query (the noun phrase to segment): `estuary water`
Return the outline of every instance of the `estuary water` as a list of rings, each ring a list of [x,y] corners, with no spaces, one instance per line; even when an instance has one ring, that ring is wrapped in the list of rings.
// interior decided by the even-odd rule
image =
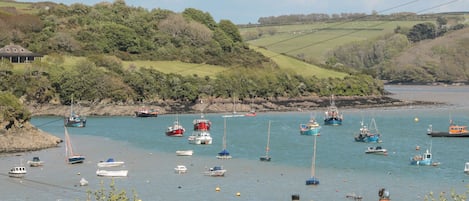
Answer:
[[[399,99],[444,101],[448,104],[425,106],[413,106],[390,108],[350,109],[342,110],[345,119],[342,126],[322,126],[321,135],[317,137],[317,144],[315,176],[321,181],[319,186],[306,186],[304,181],[311,176],[314,137],[299,135],[299,124],[307,122],[312,115],[319,120],[323,119],[324,109],[312,111],[272,113],[260,113],[255,117],[245,117],[227,118],[225,131],[222,114],[204,114],[212,123],[211,134],[213,138],[213,145],[194,145],[188,143],[187,138],[192,132],[192,123],[200,114],[161,115],[156,118],[136,118],[132,116],[114,117],[88,117],[87,128],[68,128],[75,151],[87,157],[85,164],[67,165],[64,160],[64,148],[61,147],[15,155],[0,156],[1,179],[0,200],[86,200],[87,192],[100,189],[102,184],[106,188],[114,181],[116,188],[126,190],[129,196],[134,191],[141,200],[291,200],[291,195],[298,194],[301,200],[348,200],[345,195],[354,194],[363,196],[363,200],[378,200],[377,192],[381,188],[385,188],[390,192],[392,200],[422,200],[431,192],[437,193],[454,191],[460,194],[468,190],[469,178],[463,171],[465,162],[469,160],[468,154],[469,138],[432,138],[426,135],[427,126],[432,124],[434,130],[446,130],[450,119],[460,124],[469,125],[469,106],[464,100],[469,99],[469,87],[386,86]],[[109,157],[127,162],[123,168],[129,170],[129,177],[110,179],[96,176],[96,163]],[[354,142],[354,137],[360,128],[360,122],[369,123],[373,117],[382,136],[382,144]],[[11,167],[34,157],[39,156],[46,164],[39,168],[28,168],[28,173],[24,179],[9,178],[6,174]],[[57,117],[34,117],[31,122],[42,130],[63,138],[63,121]],[[415,155],[423,153],[427,149],[431,149],[435,161],[440,162],[440,166],[411,166],[409,159]],[[168,137],[163,133],[177,117],[186,130],[185,137]],[[226,177],[209,177],[202,174],[205,169],[220,164],[227,169]],[[270,148],[271,162],[260,162],[259,158],[265,151],[269,121],[273,122],[270,129]],[[229,160],[221,160],[214,158],[223,147],[222,139],[226,131],[226,147],[233,157]],[[388,150],[387,156],[365,154],[366,147],[379,145]],[[194,149],[194,155],[189,157],[175,156],[175,150]],[[180,164],[188,166],[187,174],[175,174],[173,168]],[[89,186],[81,187],[77,184],[82,176],[90,182]]]

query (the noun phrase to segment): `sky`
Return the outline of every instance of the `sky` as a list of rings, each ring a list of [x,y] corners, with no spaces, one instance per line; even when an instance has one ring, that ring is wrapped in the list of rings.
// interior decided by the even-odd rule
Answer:
[[[181,12],[187,8],[194,8],[209,13],[217,22],[221,20],[229,20],[236,24],[246,24],[250,23],[257,24],[260,17],[265,17],[296,14],[324,13],[329,14],[352,13],[362,13],[371,14],[373,10],[381,14],[387,14],[399,12],[414,12],[418,14],[445,12],[469,11],[469,0],[125,0],[127,6],[142,7],[150,10],[156,8],[166,9],[176,12]],[[114,2],[114,0],[16,0],[26,2],[37,2],[48,1],[70,5],[76,3],[80,3],[91,6],[101,2]]]

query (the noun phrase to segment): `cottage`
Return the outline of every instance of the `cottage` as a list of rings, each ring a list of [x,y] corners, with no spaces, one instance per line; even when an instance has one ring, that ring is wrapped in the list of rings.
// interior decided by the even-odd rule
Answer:
[[[24,48],[19,45],[15,45],[11,43],[12,44],[6,45],[2,48],[0,48],[0,57],[3,61],[3,59],[7,59],[12,63],[29,63],[34,61],[34,60],[42,57],[42,55],[37,53],[34,53]]]

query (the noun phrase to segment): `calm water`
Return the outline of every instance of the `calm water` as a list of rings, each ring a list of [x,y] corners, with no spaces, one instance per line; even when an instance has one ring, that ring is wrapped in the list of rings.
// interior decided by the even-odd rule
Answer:
[[[429,124],[433,125],[434,130],[446,130],[450,118],[462,124],[469,125],[469,111],[466,106],[457,104],[444,106],[367,109],[356,109],[343,110],[345,119],[342,126],[322,126],[321,134],[317,139],[316,175],[320,178],[321,184],[316,187],[305,186],[304,182],[310,176],[313,137],[299,135],[299,123],[306,123],[311,115],[322,121],[324,110],[301,112],[273,113],[261,113],[256,117],[228,118],[226,127],[227,139],[227,148],[234,158],[229,161],[217,161],[214,156],[222,149],[222,139],[224,131],[222,114],[205,114],[206,118],[212,121],[211,133],[214,140],[212,145],[202,146],[188,144],[187,137],[191,132],[192,121],[201,115],[189,114],[178,114],[179,120],[188,132],[181,138],[165,136],[164,131],[175,119],[176,115],[162,115],[156,118],[112,117],[88,117],[87,127],[80,129],[71,128],[69,131],[73,138],[86,139],[90,137],[97,137],[138,149],[138,153],[161,153],[160,158],[152,162],[151,167],[146,167],[150,162],[136,163],[129,178],[119,181],[121,185],[135,189],[144,200],[290,200],[290,194],[301,194],[301,200],[346,200],[345,195],[352,192],[363,195],[365,200],[377,200],[377,191],[383,187],[391,191],[391,199],[396,200],[423,200],[423,196],[431,191],[438,192],[454,190],[462,194],[466,189],[468,175],[463,173],[464,163],[469,160],[468,156],[469,138],[432,138],[426,135],[426,130]],[[383,141],[380,145],[388,150],[389,156],[365,155],[366,147],[374,144],[355,142],[354,137],[360,127],[360,121],[370,122],[371,117],[375,119]],[[62,121],[55,117],[34,117],[31,122],[44,131],[63,137]],[[426,167],[410,166],[409,157],[424,152],[427,148],[432,150],[434,160],[442,164],[437,167]],[[215,163],[222,164],[228,169],[228,175],[224,178],[210,178],[199,176],[202,171],[199,167],[209,166]],[[197,169],[192,176],[175,177],[171,170],[174,160],[188,163],[190,169]],[[259,163],[259,157],[263,154],[267,139],[268,120],[272,122],[271,129],[271,146],[272,163]],[[175,158],[174,151],[183,149],[193,149],[196,153],[189,161]],[[226,194],[216,194],[213,189],[219,185],[225,185],[223,189],[230,192]],[[406,88],[396,87],[389,89],[394,92],[404,93],[411,92]],[[148,172],[162,166],[168,169],[158,174]],[[135,160],[144,160],[145,156],[127,156],[119,150],[122,156],[131,157]],[[149,186],[145,179],[157,181],[159,187]],[[446,93],[445,89],[436,88],[432,94]],[[467,97],[469,88],[457,92]],[[98,155],[89,151],[78,148],[89,156]],[[185,184],[184,188],[175,189],[179,182]],[[243,192],[241,197],[232,196],[239,191]],[[420,146],[421,150],[417,151],[415,146]],[[207,195],[199,194],[205,190]],[[423,88],[421,92],[425,92],[428,88]],[[98,147],[107,147],[105,143]]]

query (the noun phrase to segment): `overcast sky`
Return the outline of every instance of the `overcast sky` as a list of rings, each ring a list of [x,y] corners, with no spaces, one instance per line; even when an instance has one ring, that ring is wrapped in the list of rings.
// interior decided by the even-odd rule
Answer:
[[[170,10],[176,12],[181,12],[186,8],[194,8],[209,13],[217,22],[222,19],[226,19],[231,21],[236,24],[257,23],[260,17],[264,17],[295,14],[300,14],[323,13],[329,14],[352,13],[363,13],[370,14],[373,10],[381,14],[386,14],[400,12],[414,12],[419,14],[428,13],[448,12],[459,11],[469,11],[469,0],[125,0],[128,6],[142,7],[148,9],[158,8]],[[74,3],[80,3],[88,5],[93,5],[104,0],[46,0],[49,1],[70,5]],[[40,2],[45,0],[19,0],[17,1],[36,2]],[[113,0],[109,0],[105,2],[114,2]]]

